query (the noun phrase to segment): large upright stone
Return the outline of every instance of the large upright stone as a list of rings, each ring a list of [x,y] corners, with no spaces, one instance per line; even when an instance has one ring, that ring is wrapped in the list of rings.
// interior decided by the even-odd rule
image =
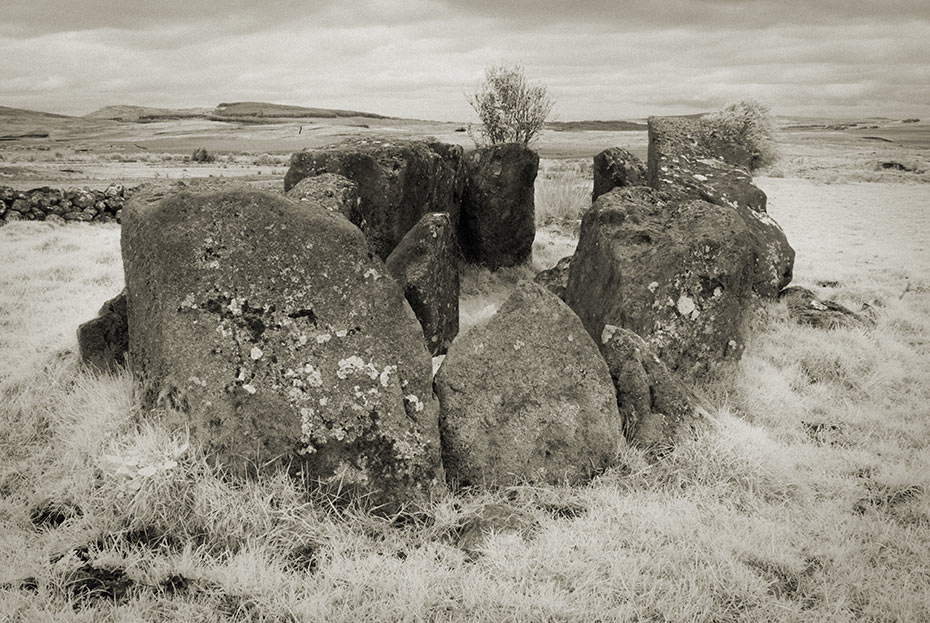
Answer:
[[[597,154],[593,159],[593,186],[592,201],[616,187],[646,185],[646,169],[641,160],[625,149],[618,147],[611,147]]]
[[[460,485],[579,482],[608,465],[623,441],[615,393],[608,369],[595,344],[572,311],[543,285],[524,281],[486,324],[475,327],[454,342],[434,380],[441,407],[440,421],[444,463],[449,480]]]
[[[125,287],[117,296],[105,302],[99,311],[97,317],[78,326],[77,334],[80,360],[86,365],[91,366],[103,371],[114,371],[125,364],[125,357],[128,350],[127,301]]]
[[[690,377],[699,376],[725,359],[738,359],[744,347],[743,322],[751,303],[754,258],[751,248],[752,234],[736,211],[702,201],[678,202],[645,187],[617,188],[600,197],[582,219],[579,243],[571,263],[565,300],[579,316],[592,337],[599,340],[606,324],[627,328],[644,338],[670,368]]]
[[[482,147],[465,155],[466,182],[463,198],[460,228],[460,239],[465,260],[493,269],[514,266],[528,262],[532,256],[532,247],[535,236],[534,182],[538,171],[539,155],[523,144],[511,143]]]
[[[699,199],[735,210],[751,232],[751,247],[754,255],[753,288],[756,293],[767,298],[774,298],[791,281],[795,254],[780,226],[766,213],[766,194],[752,183],[752,177],[746,167],[751,160],[751,154],[743,148],[721,138],[710,121],[652,116],[648,121],[649,144],[648,159],[648,184],[654,189],[678,196],[681,200]]]
[[[386,267],[402,287],[406,298],[421,324],[428,348],[432,355],[444,354],[458,332],[459,316],[459,284],[458,261],[453,229],[447,213],[428,213],[407,234],[385,262]]]
[[[382,260],[387,258],[403,237],[425,213],[444,212],[449,214],[453,226],[457,229],[464,182],[461,147],[441,143],[410,140],[359,138],[330,147],[293,154],[285,179],[285,192],[289,191],[302,179],[328,172],[344,176],[357,184],[359,203],[350,220],[362,230],[375,252]]]
[[[136,194],[123,212],[122,249],[127,282],[130,353],[135,370],[141,374],[144,405],[160,410],[167,425],[186,428],[217,460],[238,473],[284,464],[310,478],[369,495],[371,501],[388,509],[422,501],[444,489],[438,434],[438,404],[432,395],[431,362],[420,328],[401,290],[380,261],[371,255],[362,232],[339,214],[247,187],[216,183],[179,190],[150,189]]]

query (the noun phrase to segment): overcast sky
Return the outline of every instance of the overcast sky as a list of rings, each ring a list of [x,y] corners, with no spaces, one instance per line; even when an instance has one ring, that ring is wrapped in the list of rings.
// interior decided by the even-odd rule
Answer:
[[[487,65],[502,61],[522,63],[531,78],[548,84],[560,120],[629,118],[706,111],[750,96],[770,104],[778,115],[930,117],[930,0],[364,0],[3,0],[0,23],[0,105],[80,115],[112,103],[168,107],[211,107],[221,102],[249,100],[368,111],[393,116],[441,120],[473,120],[464,96],[480,80]]]

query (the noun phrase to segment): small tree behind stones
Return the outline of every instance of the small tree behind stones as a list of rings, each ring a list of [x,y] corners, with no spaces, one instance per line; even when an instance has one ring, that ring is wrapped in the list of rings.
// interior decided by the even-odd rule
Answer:
[[[554,104],[546,86],[541,84],[529,84],[521,66],[502,64],[489,67],[485,70],[485,80],[477,86],[475,93],[466,96],[469,103],[481,119],[480,137],[471,136],[479,144],[497,144],[513,142],[528,144],[541,132]]]
[[[214,161],[215,157],[206,150],[206,149],[202,147],[195,150],[191,156],[191,160],[195,162],[209,163]]]
[[[769,106],[753,99],[749,99],[728,105],[719,111],[707,115],[703,118],[713,124],[716,131],[720,133],[724,139],[739,145],[748,150],[753,157],[750,166],[753,170],[776,163],[778,158],[777,147],[774,134],[774,119]]]

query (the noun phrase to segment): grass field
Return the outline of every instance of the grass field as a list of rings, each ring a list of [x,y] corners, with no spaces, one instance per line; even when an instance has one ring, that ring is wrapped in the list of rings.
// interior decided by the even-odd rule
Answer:
[[[809,152],[805,166],[833,163],[836,179],[818,180],[786,167],[758,181],[770,196],[770,213],[781,223],[798,253],[795,281],[854,308],[871,305],[875,328],[825,331],[795,325],[781,304],[767,304],[756,316],[752,337],[740,365],[701,389],[711,402],[714,427],[654,464],[633,448],[622,452],[615,467],[584,487],[522,487],[451,494],[419,515],[385,519],[298,489],[282,475],[251,482],[232,481],[210,466],[182,433],[143,424],[130,375],[92,375],[77,364],[75,328],[122,287],[118,227],[15,222],[0,230],[0,581],[0,621],[698,621],[715,622],[930,621],[930,229],[927,216],[928,186],[909,178],[856,182],[859,160],[828,144],[815,148],[804,137],[782,148]],[[572,215],[591,193],[584,161],[544,161],[537,187],[537,221],[546,226],[537,240],[535,269],[545,268],[570,251],[577,225]],[[533,270],[465,273],[463,284],[463,325],[489,315],[515,281]],[[86,592],[90,567],[109,570],[119,599]],[[483,517],[498,516],[499,529],[484,539],[474,537]],[[40,525],[57,513],[60,526]]]

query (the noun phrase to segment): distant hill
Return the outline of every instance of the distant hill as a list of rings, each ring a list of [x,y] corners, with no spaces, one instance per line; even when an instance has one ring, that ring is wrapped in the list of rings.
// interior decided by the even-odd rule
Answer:
[[[63,120],[74,119],[71,117],[50,113],[0,106],[0,141],[9,141],[33,138],[45,138],[49,137],[48,124],[55,125]]]
[[[35,118],[58,118],[56,119],[68,118],[68,116],[58,114],[8,107],[0,106],[0,119],[12,119]]]
[[[213,114],[218,117],[247,117],[280,118],[332,118],[359,117],[383,119],[388,117],[372,113],[345,110],[316,108],[260,102],[237,102],[235,103],[221,103],[215,109]]]
[[[186,118],[203,118],[212,113],[214,109],[204,108],[174,109],[138,106],[132,105],[112,105],[103,107],[84,116],[85,118],[114,120],[119,121],[138,122],[168,120]]]
[[[550,122],[546,123],[546,128],[555,131],[647,131],[646,124],[635,122],[616,120],[593,120],[591,121],[580,121]]]
[[[190,108],[178,109],[125,105],[106,106],[84,116],[85,118],[102,119],[139,123],[197,118],[220,120],[258,121],[264,119],[338,118],[356,117],[373,118],[388,118],[381,115],[356,111],[316,108],[261,102],[235,102],[233,103],[221,103],[214,108]]]

